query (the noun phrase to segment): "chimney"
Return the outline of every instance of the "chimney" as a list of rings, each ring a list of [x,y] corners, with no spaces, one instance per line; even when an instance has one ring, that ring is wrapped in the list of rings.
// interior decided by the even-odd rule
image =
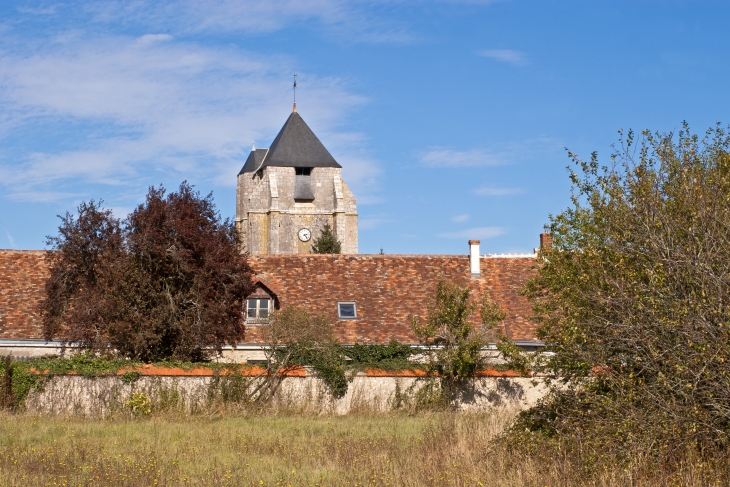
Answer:
[[[472,278],[480,277],[480,240],[469,240],[468,242],[470,249],[470,270]]]
[[[540,251],[545,252],[547,252],[551,250],[552,246],[552,236],[548,233],[545,232],[540,234]]]

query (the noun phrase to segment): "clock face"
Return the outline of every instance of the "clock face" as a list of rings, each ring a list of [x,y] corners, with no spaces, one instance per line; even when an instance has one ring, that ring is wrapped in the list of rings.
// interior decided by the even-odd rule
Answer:
[[[303,242],[305,242],[309,241],[311,237],[311,233],[309,229],[305,228],[301,228],[303,229],[299,230],[298,235],[299,239]]]

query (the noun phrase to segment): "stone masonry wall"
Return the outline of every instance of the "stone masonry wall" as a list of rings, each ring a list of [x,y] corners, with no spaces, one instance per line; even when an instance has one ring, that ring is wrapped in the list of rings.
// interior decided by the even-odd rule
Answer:
[[[210,398],[215,396],[215,383],[213,377],[142,377],[131,384],[125,384],[117,377],[88,378],[80,376],[56,376],[48,380],[43,389],[31,392],[24,403],[29,412],[41,414],[70,414],[88,416],[107,416],[111,414],[130,414],[123,406],[135,390],[145,392],[155,408],[179,408],[188,412],[201,411],[205,409]],[[312,414],[346,414],[357,411],[386,412],[398,407],[405,407],[414,399],[416,391],[428,383],[422,379],[411,377],[365,377],[357,376],[349,385],[347,394],[341,399],[333,400],[322,381],[313,377],[288,377],[284,379],[270,407],[274,410],[286,410]],[[498,378],[476,378],[462,392],[456,404],[459,410],[484,410],[492,408],[525,409],[535,404],[548,390],[542,381],[529,378],[504,377]]]
[[[315,198],[312,203],[294,201],[295,167],[266,167],[261,176],[246,173],[238,175],[237,200],[237,226],[243,237],[243,250],[255,255],[310,253],[313,240],[317,238],[326,224],[332,226],[343,245],[342,253],[357,253],[358,241],[356,200],[350,190],[341,178],[341,168],[313,168],[310,177]],[[299,241],[298,232],[302,228],[308,228],[312,233],[312,239],[307,243]]]

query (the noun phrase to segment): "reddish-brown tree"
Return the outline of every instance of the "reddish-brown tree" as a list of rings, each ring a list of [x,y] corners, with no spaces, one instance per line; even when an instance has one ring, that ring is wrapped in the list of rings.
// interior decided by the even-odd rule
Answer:
[[[51,270],[50,277],[46,284],[46,297],[42,305],[44,334],[47,340],[56,337],[90,348],[100,348],[107,341],[103,331],[109,319],[116,311],[116,302],[111,291],[114,289],[115,277],[124,258],[124,239],[120,221],[114,217],[111,211],[102,209],[99,202],[92,201],[78,205],[78,218],[68,212],[62,218],[58,236],[48,236],[47,244],[54,249],[47,254]]]
[[[149,361],[173,358],[188,361],[203,360],[227,343],[234,343],[243,337],[242,299],[251,289],[251,271],[245,259],[237,250],[237,236],[230,220],[221,221],[210,194],[204,199],[184,181],[177,192],[167,194],[164,188],[150,188],[145,201],[122,223],[93,202],[80,205],[78,220],[69,214],[62,218],[59,236],[50,238],[51,278],[47,285],[47,297],[43,306],[45,336],[79,344],[95,350],[114,350],[127,357]]]

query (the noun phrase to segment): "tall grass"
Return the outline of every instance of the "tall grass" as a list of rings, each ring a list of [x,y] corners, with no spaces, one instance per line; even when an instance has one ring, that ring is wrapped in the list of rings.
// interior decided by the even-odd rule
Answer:
[[[253,414],[186,417],[178,414],[158,414],[142,419],[117,418],[104,420],[0,413],[0,486],[69,485],[152,486],[156,485],[267,486],[452,486],[705,485],[726,485],[728,477],[719,477],[723,470],[693,461],[675,471],[624,468],[606,469],[591,480],[568,458],[544,457],[538,452],[528,455],[513,453],[495,439],[512,416],[503,412],[488,414],[427,413],[418,415],[374,415],[318,416]]]

